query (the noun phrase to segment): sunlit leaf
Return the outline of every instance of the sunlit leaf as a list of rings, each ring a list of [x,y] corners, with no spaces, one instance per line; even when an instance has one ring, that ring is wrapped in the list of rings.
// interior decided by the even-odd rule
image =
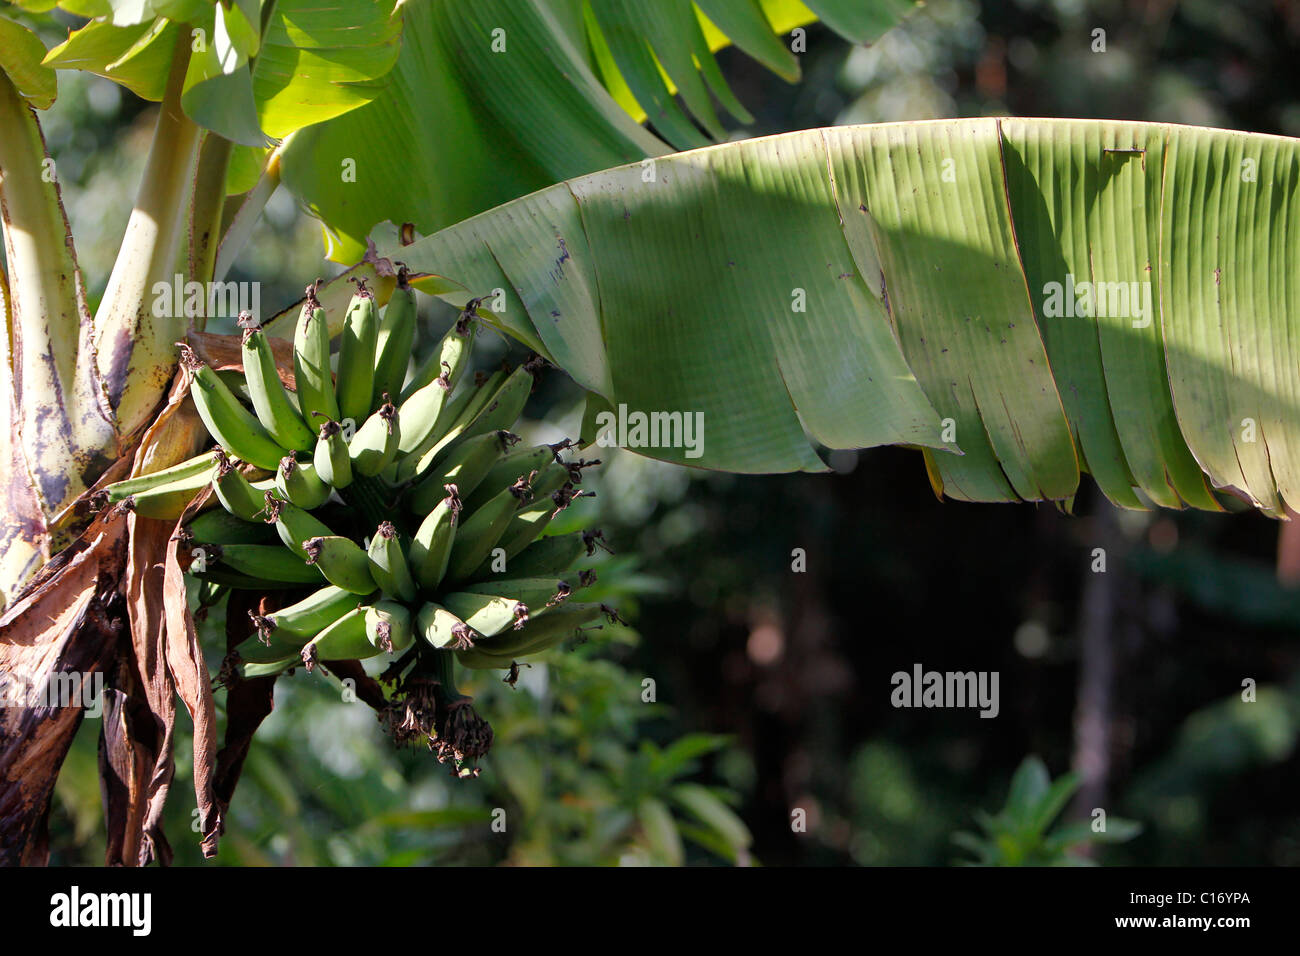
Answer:
[[[168,72],[181,27],[168,21],[160,19],[127,27],[118,27],[107,21],[95,20],[72,32],[64,42],[51,50],[45,60],[46,65],[61,69],[81,69],[115,81],[145,100],[158,101],[163,97]]]
[[[0,17],[0,72],[7,75],[21,96],[38,109],[48,109],[57,96],[57,76],[55,71],[42,63],[47,53],[42,41],[32,31],[8,18]]]

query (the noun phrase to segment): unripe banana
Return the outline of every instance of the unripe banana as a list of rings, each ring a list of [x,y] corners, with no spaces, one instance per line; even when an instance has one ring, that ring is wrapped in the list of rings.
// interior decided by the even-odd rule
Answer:
[[[547,609],[560,606],[577,592],[596,582],[595,571],[583,570],[560,575],[529,577],[512,577],[469,583],[462,586],[465,593],[498,597],[516,601],[526,605],[534,617]],[[449,598],[445,605],[455,612],[460,613]]]
[[[403,604],[391,601],[380,601],[366,609],[366,635],[372,646],[382,653],[397,654],[404,652],[413,644],[414,636],[410,610]]]
[[[501,488],[513,483],[521,477],[528,476],[556,463],[559,450],[567,446],[567,441],[553,445],[541,445],[514,450],[499,458],[484,475],[477,495],[462,491],[468,511],[480,506]],[[462,449],[482,439],[480,435],[461,444],[448,456],[448,462],[458,457]],[[547,490],[534,488],[534,497],[539,499],[556,489]]]
[[[437,649],[466,649],[472,647],[479,636],[462,620],[443,607],[431,601],[423,605],[417,616],[416,629],[431,646]]]
[[[301,658],[308,671],[313,670],[318,661],[339,660],[365,660],[383,653],[371,643],[367,635],[366,618],[368,610],[362,606],[348,612],[326,627],[302,649]]]
[[[300,654],[293,655],[276,661],[263,663],[247,662],[240,662],[240,672],[243,678],[248,679],[278,675],[291,668],[302,664]]]
[[[572,485],[566,484],[546,498],[536,499],[532,505],[521,510],[511,522],[497,544],[508,560],[512,559],[538,538],[555,516],[575,498],[593,494],[589,492],[574,492]]]
[[[348,446],[352,469],[356,473],[367,476],[377,475],[393,461],[399,451],[400,429],[396,407],[388,401],[388,393],[383,394],[383,403],[357,430]]]
[[[410,565],[418,586],[427,590],[437,589],[446,573],[454,544],[458,536],[457,530],[461,505],[455,485],[450,485],[446,487],[447,495],[422,522],[413,539],[409,552]]]
[[[445,484],[455,484],[462,498],[468,497],[490,475],[496,471],[495,463],[499,462],[507,447],[518,440],[517,436],[503,430],[474,437],[463,443],[449,455],[438,471],[423,480],[411,490],[409,497],[410,508],[417,514],[426,514],[443,497]],[[515,475],[494,485],[483,485],[495,490],[519,477]]]
[[[468,364],[476,329],[473,323],[474,313],[480,300],[474,300],[461,314],[458,319],[444,335],[430,358],[417,372],[401,393],[401,402],[439,378],[444,380],[446,392],[453,391]]]
[[[264,498],[267,523],[274,523],[278,534],[286,547],[303,558],[308,557],[303,543],[312,538],[333,536],[333,531],[308,512],[293,504],[276,497],[273,492],[267,491]]]
[[[494,467],[488,477],[484,479],[478,490],[466,503],[466,511],[470,512],[483,506],[503,487],[525,479],[532,494],[530,509],[540,511],[544,509],[554,512],[560,510],[559,504],[550,497],[566,484],[570,476],[567,466],[553,459],[548,461],[543,459],[538,466],[531,469],[518,470],[513,467],[507,470]],[[549,446],[539,446],[544,449]]]
[[[396,530],[392,523],[385,521],[379,525],[375,535],[371,538],[367,552],[371,565],[370,569],[375,581],[386,594],[395,595],[405,601],[414,601],[417,594],[416,584]]]
[[[347,444],[344,440],[339,423],[329,419],[321,425],[313,457],[313,463],[316,474],[327,485],[335,489],[344,489],[353,482],[352,463]]]
[[[330,366],[330,340],[327,317],[315,295],[319,281],[306,289],[307,296],[295,328],[294,349],[295,383],[302,416],[310,427],[318,428],[322,419],[337,421],[340,417]]]
[[[508,375],[488,402],[457,439],[462,440],[488,432],[507,428],[515,423],[521,414],[534,386],[534,377],[526,362]]]
[[[209,457],[208,472],[188,476],[136,492],[122,500],[123,505],[142,517],[173,520],[179,518],[189,504],[210,481],[215,470],[215,466]]]
[[[265,502],[264,495],[256,491],[243,473],[229,461],[220,447],[215,453],[217,460],[217,470],[213,481],[214,493],[227,512],[246,521],[262,521],[265,517]]]
[[[282,583],[323,585],[327,583],[318,569],[307,564],[293,552],[279,544],[229,544],[220,547],[216,557],[220,564],[261,581]]]
[[[245,330],[242,350],[245,375],[251,400],[259,420],[278,444],[290,450],[309,451],[314,447],[315,439],[314,431],[308,428],[292,403],[279,377],[270,341],[258,325]],[[240,313],[241,320],[252,321],[251,313]]]
[[[212,452],[205,452],[190,459],[162,470],[125,479],[105,486],[102,491],[108,503],[116,503],[134,494],[180,480],[197,476],[204,476],[205,480],[212,475],[215,462]]]
[[[181,361],[193,374],[190,393],[200,416],[209,432],[229,454],[263,469],[274,470],[285,451],[272,437],[252,413],[248,412],[213,369],[201,361],[187,345],[181,344]]]
[[[336,392],[341,420],[351,418],[356,425],[360,423],[370,414],[374,380],[375,358],[379,321],[375,300],[362,279],[357,281],[357,289],[350,302],[344,321],[341,337]]]
[[[262,635],[277,635],[282,633],[302,636],[304,643],[344,614],[361,605],[357,595],[336,586],[330,585],[319,590],[294,604],[253,621]]]
[[[569,603],[530,623],[519,631],[507,630],[492,638],[478,641],[472,649],[457,652],[457,660],[464,666],[475,669],[490,668],[509,668],[515,659],[543,652],[572,637],[580,636],[582,628],[598,620],[605,609],[601,604],[583,604]]]
[[[471,389],[463,390],[442,406],[442,410],[431,418],[424,413],[423,408],[437,403],[440,384],[433,383],[425,388],[436,390],[427,394],[416,393],[401,406],[412,405],[412,411],[405,416],[409,427],[403,429],[402,456],[398,463],[397,479],[404,482],[422,473],[424,467],[432,462],[432,453],[440,451],[449,437],[458,437],[488,402],[506,376],[503,370],[486,377],[482,383]]]
[[[328,500],[331,489],[317,474],[313,463],[300,463],[291,455],[282,459],[275,478],[275,486],[281,497],[306,510],[312,510],[321,506]]]
[[[448,404],[449,390],[442,380],[438,379],[418,390],[402,401],[399,411],[400,436],[399,447],[402,453],[409,455],[418,449],[422,444],[429,443],[435,427]]]
[[[521,552],[538,539],[557,512],[555,502],[549,499],[541,499],[521,510],[515,515],[497,543],[496,548],[502,551],[508,566],[511,559]],[[492,565],[492,557],[485,560],[485,565]]]
[[[397,285],[389,300],[380,323],[377,340],[377,350],[371,408],[388,401],[387,395],[399,397],[413,350],[417,313],[415,291],[409,286],[405,265],[398,269]]]
[[[259,632],[239,644],[235,649],[242,661],[251,664],[270,664],[282,661],[301,663],[301,650],[315,634],[305,635],[290,632],[286,630],[277,629],[266,633]]]
[[[536,473],[529,476],[529,482],[534,492],[535,499],[539,501],[544,498],[550,499],[567,484],[571,484],[574,465],[553,461],[544,465]],[[564,501],[567,505],[567,496]]]
[[[511,576],[543,577],[566,572],[584,555],[591,556],[597,546],[604,548],[602,532],[581,532],[541,537],[507,562],[508,572]]]
[[[503,490],[465,520],[456,534],[446,572],[447,579],[453,581],[464,580],[480,565],[496,545],[521,505],[528,503],[532,493],[522,478],[515,484]]]
[[[470,626],[476,633],[488,637],[499,634],[507,628],[518,630],[528,623],[529,607],[522,601],[490,594],[476,594],[472,591],[455,591],[442,597],[442,606]]]
[[[185,527],[195,542],[221,545],[236,544],[258,544],[277,539],[274,531],[261,521],[246,521],[221,508],[211,508],[192,518]]]
[[[375,592],[377,585],[370,569],[370,560],[366,551],[349,538],[333,535],[310,537],[303,542],[307,563],[319,569],[332,584],[356,594],[365,595]]]
[[[526,365],[522,365],[504,379],[501,385],[464,424],[453,426],[444,437],[423,453],[415,468],[418,475],[429,468],[435,466],[454,448],[462,441],[488,432],[507,428],[515,423],[521,414],[532,389],[534,380]]]

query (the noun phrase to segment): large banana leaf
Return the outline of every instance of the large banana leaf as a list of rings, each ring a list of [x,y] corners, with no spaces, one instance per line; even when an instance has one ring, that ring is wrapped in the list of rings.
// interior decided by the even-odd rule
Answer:
[[[404,22],[401,54],[382,94],[373,102],[336,119],[304,129],[284,148],[283,182],[325,222],[332,241],[328,255],[339,261],[353,261],[364,252],[364,237],[381,220],[408,221],[427,233],[563,179],[724,137],[713,99],[743,123],[749,118],[719,70],[712,52],[730,42],[789,80],[798,78],[798,60],[777,33],[822,17],[842,35],[859,43],[873,40],[915,5],[905,0],[755,0],[656,0],[652,4],[613,0],[410,0],[402,6]],[[653,133],[638,124],[649,118]]]
[[[1209,487],[1226,488],[1273,515],[1300,501],[1300,288],[1292,267],[1300,256],[1300,143],[1293,139],[1209,129],[1108,121],[968,119],[812,130],[706,148],[599,172],[542,190],[402,247],[392,227],[376,231],[378,252],[463,285],[453,304],[497,291],[492,321],[563,367],[605,407],[704,414],[703,456],[691,458],[682,447],[637,449],[666,460],[744,473],[820,468],[813,446],[921,445],[935,488],[967,501],[1070,499],[1084,470],[1116,504],[1218,507]]]

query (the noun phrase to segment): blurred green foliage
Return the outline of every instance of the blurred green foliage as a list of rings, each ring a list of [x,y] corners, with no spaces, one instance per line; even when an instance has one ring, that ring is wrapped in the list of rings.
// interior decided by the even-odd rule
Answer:
[[[953,842],[974,856],[978,866],[1039,866],[1092,865],[1093,861],[1076,851],[1095,843],[1120,843],[1132,839],[1140,832],[1141,826],[1133,821],[1101,815],[1093,819],[1056,827],[1052,826],[1080,785],[1078,775],[1069,772],[1053,781],[1041,759],[1031,755],[1023,761],[1012,778],[1005,804],[995,816],[978,810],[974,815],[981,831],[978,835],[965,830],[954,834]]]

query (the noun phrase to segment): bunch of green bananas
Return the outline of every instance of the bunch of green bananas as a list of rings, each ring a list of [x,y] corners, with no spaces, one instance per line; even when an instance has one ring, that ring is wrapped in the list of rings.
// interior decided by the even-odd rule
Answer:
[[[424,365],[407,377],[416,326],[416,302],[403,270],[382,317],[370,291],[360,282],[346,312],[333,373],[328,321],[311,285],[293,336],[293,389],[283,383],[269,339],[250,314],[243,313],[243,380],[214,370],[183,345],[181,360],[192,374],[191,396],[218,448],[167,470],[107,486],[106,499],[148,517],[176,517],[211,482],[216,506],[199,512],[181,533],[206,607],[233,589],[302,589],[306,594],[273,612],[253,615],[254,634],[234,650],[222,670],[228,678],[266,676],[324,661],[395,659],[384,675],[396,686],[385,718],[399,742],[422,737],[459,771],[491,745],[491,730],[454,688],[454,665],[517,671],[516,660],[556,646],[614,611],[573,599],[595,576],[574,566],[602,544],[599,531],[543,536],[550,520],[583,493],[576,490],[588,461],[563,458],[570,442],[520,449],[508,429],[525,407],[540,360],[466,380],[479,300],[471,301]]]

